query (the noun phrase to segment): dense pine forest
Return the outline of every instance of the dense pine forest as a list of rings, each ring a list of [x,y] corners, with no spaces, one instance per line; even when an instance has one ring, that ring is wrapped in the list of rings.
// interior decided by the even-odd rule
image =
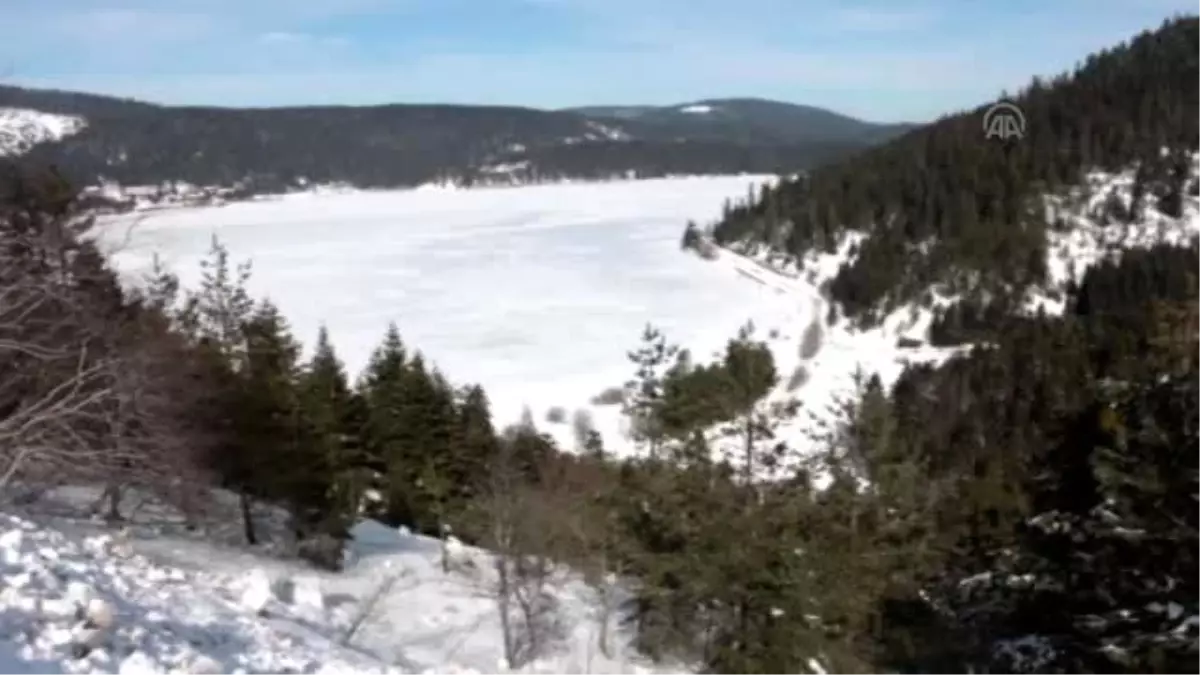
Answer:
[[[277,308],[245,291],[251,270],[215,240],[200,287],[183,290],[168,269],[126,289],[86,236],[93,225],[66,179],[52,172],[30,169],[6,175],[0,199],[0,483],[6,497],[52,483],[89,482],[107,486],[107,516],[119,522],[131,490],[156,492],[205,529],[210,490],[220,486],[241,494],[244,538],[251,544],[267,536],[257,515],[262,504],[286,507],[296,554],[336,571],[351,523],[365,515],[437,537],[454,536],[496,551],[503,610],[516,612],[526,651],[505,637],[514,665],[541,644],[540,617],[553,611],[543,583],[554,562],[576,568],[635,632],[646,656],[683,661],[705,672],[1190,672],[1198,657],[1198,410],[1197,245],[1160,245],[1107,260],[1086,270],[1070,289],[1062,316],[1014,314],[1002,303],[936,326],[944,341],[980,345],[940,366],[913,366],[890,388],[865,373],[817,453],[800,459],[774,432],[801,404],[766,405],[764,397],[780,379],[770,349],[749,329],[731,338],[720,357],[702,363],[651,326],[632,349],[623,405],[640,453],[618,462],[584,416],[573,419],[578,448],[559,448],[528,419],[508,429],[494,428],[485,390],[448,381],[395,326],[380,326],[380,344],[362,375],[350,378],[325,332],[296,337]],[[998,292],[1028,275],[1049,228],[1031,202],[1041,191],[1076,184],[1087,170],[1137,168],[1145,207],[1178,214],[1192,189],[1178,170],[1184,153],[1197,151],[1197,19],[1184,17],[1088,60],[1074,74],[1032,86],[1016,98],[1028,117],[1028,136],[1006,145],[984,138],[977,112],[954,116],[731,208],[713,234],[721,243],[757,238],[796,254],[832,243],[848,227],[870,234],[829,291],[851,317],[868,321],[886,301],[916,299],[928,284],[961,272]],[[717,459],[710,444],[713,428],[741,450],[733,459]],[[618,603],[613,578],[632,594]],[[303,358],[299,339],[315,345]]]
[[[277,193],[313,184],[343,183],[365,188],[401,187],[448,180],[467,184],[502,181],[528,183],[576,178],[595,179],[714,173],[792,173],[895,136],[909,126],[870,123],[818,109],[773,102],[741,103],[732,114],[710,120],[668,109],[648,120],[616,118],[578,112],[499,106],[435,105],[326,106],[248,109],[167,106],[96,95],[0,86],[0,106],[81,117],[86,126],[63,139],[37,144],[28,153],[29,161],[54,165],[76,184],[93,185],[104,179],[126,185],[156,185],[175,180],[208,187],[239,188],[241,194]]]
[[[1025,285],[1039,282],[1045,273],[1045,233],[1056,223],[1047,221],[1039,196],[1082,183],[1087,171],[1137,169],[1135,194],[1139,196],[1125,220],[1136,219],[1141,209],[1158,209],[1177,216],[1182,194],[1197,194],[1197,184],[1185,184],[1191,155],[1200,143],[1196,19],[1178,18],[1121,46],[1089,56],[1073,71],[1048,80],[1037,80],[1011,98],[1027,120],[1024,137],[1003,142],[985,135],[982,122],[989,105],[943,119],[843,162],[831,163],[730,208],[712,230],[717,242],[763,242],[797,257],[811,250],[832,250],[843,233],[853,230],[868,233],[855,257],[834,280],[829,292],[849,316],[869,324],[890,308],[918,298],[934,283],[947,284],[957,292],[1015,298]]]

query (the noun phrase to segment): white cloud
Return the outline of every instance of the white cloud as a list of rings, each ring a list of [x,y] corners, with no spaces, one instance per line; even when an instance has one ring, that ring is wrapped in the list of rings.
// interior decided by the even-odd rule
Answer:
[[[309,39],[308,35],[300,33],[283,31],[272,31],[260,35],[259,41],[270,44],[303,42]]]

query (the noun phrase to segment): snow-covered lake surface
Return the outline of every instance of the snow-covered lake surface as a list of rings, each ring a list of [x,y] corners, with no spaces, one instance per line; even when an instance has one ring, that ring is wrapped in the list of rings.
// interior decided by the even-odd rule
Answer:
[[[498,423],[514,422],[528,405],[541,428],[548,407],[582,408],[602,389],[623,383],[633,372],[625,353],[637,345],[642,328],[650,321],[702,358],[717,349],[751,318],[765,334],[773,322],[800,320],[812,309],[811,302],[680,250],[680,238],[687,219],[708,223],[719,215],[723,200],[742,196],[769,176],[683,178],[594,184],[560,184],[509,189],[393,191],[298,195],[222,207],[164,211],[112,224],[109,239],[119,268],[132,275],[147,267],[155,250],[186,285],[195,283],[213,234],[229,247],[233,259],[253,261],[252,291],[271,298],[284,310],[299,338],[310,344],[322,322],[328,324],[334,342],[352,374],[358,372],[392,320],[396,322],[405,341],[425,353],[456,383],[478,382],[487,388]],[[613,424],[601,424],[612,444]]]

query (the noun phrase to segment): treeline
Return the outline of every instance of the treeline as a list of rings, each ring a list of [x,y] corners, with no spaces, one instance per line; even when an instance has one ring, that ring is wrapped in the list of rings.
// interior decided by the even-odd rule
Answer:
[[[853,260],[844,263],[829,291],[850,317],[869,324],[896,306],[920,299],[933,284],[946,283],[982,295],[1015,299],[1026,286],[1045,280],[1046,230],[1051,227],[1042,199],[1045,193],[1083,184],[1084,173],[1092,170],[1123,171],[1137,166],[1134,207],[1125,217],[1127,223],[1147,208],[1178,217],[1185,195],[1198,193],[1196,183],[1187,183],[1192,155],[1200,144],[1200,109],[1197,17],[1176,17],[1120,46],[1091,55],[1072,72],[1046,81],[1037,79],[1011,99],[1022,111],[1026,122],[1024,137],[1002,141],[985,135],[982,122],[987,106],[943,119],[843,161],[831,163],[728,208],[712,231],[718,243],[759,242],[799,258],[814,250],[830,251],[848,230],[867,233]]]
[[[677,124],[664,128],[631,120],[595,118],[572,112],[494,106],[426,105],[339,106],[257,109],[163,106],[93,95],[0,86],[0,106],[24,107],[45,112],[83,116],[87,127],[63,139],[35,146],[26,155],[33,163],[56,166],[76,185],[94,185],[103,179],[127,185],[159,185],[172,180],[210,187],[239,188],[239,195],[285,192],[302,185],[340,183],[366,188],[404,187],[448,179],[469,183],[491,179],[488,166],[525,164],[512,178],[525,181],[622,176],[654,177],[675,174],[794,172],[873,143],[891,132],[888,127],[847,120],[843,126],[862,129],[854,136],[845,128],[826,124],[828,134],[816,124],[804,139],[770,143],[771,134],[746,134],[755,123],[736,121],[716,129]]]
[[[809,169],[832,159],[847,155],[866,146],[864,141],[833,140],[786,144],[733,144],[726,141],[697,140],[675,141],[633,140],[617,142],[588,142],[547,146],[527,152],[522,158],[530,162],[531,169],[516,174],[518,178],[538,179],[587,178],[603,178],[630,173],[638,179],[680,175],[749,173],[756,174],[789,174]]]

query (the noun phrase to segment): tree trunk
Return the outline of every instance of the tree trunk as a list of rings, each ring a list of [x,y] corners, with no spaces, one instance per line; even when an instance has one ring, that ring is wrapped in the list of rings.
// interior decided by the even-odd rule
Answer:
[[[107,500],[108,508],[108,512],[106,518],[111,524],[123,520],[120,512],[121,490],[119,486],[115,484],[110,484],[105,489],[103,498]]]
[[[240,495],[239,502],[243,523],[244,535],[249,545],[256,545],[258,542],[251,506],[252,506],[250,497],[244,493]]]
[[[500,618],[506,665],[508,669],[516,668],[518,659],[516,639],[511,622],[511,595],[509,563],[501,553],[496,565],[498,577],[497,602]]]

